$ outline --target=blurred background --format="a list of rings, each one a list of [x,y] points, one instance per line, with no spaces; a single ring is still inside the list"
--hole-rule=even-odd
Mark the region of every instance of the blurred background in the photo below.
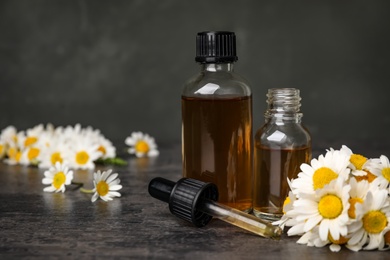
[[[327,147],[331,144],[364,142],[389,150],[390,146],[390,27],[390,1],[325,1],[199,0],[195,1],[165,0],[102,1],[98,0],[0,0],[0,129],[12,124],[21,131],[41,123],[51,123],[57,126],[80,124],[100,129],[107,138],[121,142],[133,131],[143,131],[155,137],[158,144],[181,143],[181,90],[186,80],[198,72],[200,66],[194,62],[196,32],[208,30],[229,30],[236,32],[239,60],[234,69],[250,82],[253,92],[254,130],[263,124],[267,88],[292,87],[301,89],[303,121],[312,134],[314,145]]]

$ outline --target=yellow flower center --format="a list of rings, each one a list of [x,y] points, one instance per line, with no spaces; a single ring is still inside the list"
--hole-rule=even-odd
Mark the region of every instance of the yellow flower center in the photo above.
[[[320,189],[324,187],[325,185],[330,183],[330,182],[338,177],[338,173],[337,175],[334,171],[327,167],[321,167],[315,171],[312,178],[313,178],[313,186],[314,190]]]
[[[100,196],[104,196],[109,192],[109,188],[108,184],[104,181],[100,181],[96,186],[96,190]]]
[[[386,234],[384,236],[385,243],[388,245],[390,245],[390,231],[386,232]]]
[[[363,180],[365,180],[369,182],[370,184],[376,177],[376,175],[375,175],[370,172],[366,170],[364,170],[367,174],[363,176],[354,176],[357,181],[359,182]]]
[[[290,197],[286,197],[285,201],[284,199],[283,208],[283,214],[287,213],[284,211],[284,207],[290,203],[291,201]]]
[[[351,198],[349,199],[350,207],[348,210],[348,214],[350,218],[356,218],[355,209],[355,204],[358,203],[363,203],[363,200],[361,198],[357,198],[357,197],[355,198]]]
[[[104,146],[100,145],[102,146],[99,146],[98,151],[100,151],[104,156],[106,154],[106,150]]]
[[[139,140],[135,146],[136,153],[137,152],[144,153],[148,152],[150,148],[149,147],[148,143],[142,140],[140,142]]]
[[[40,152],[41,151],[37,148],[30,148],[27,154],[27,156],[29,160],[30,161],[31,161],[37,158]]]
[[[51,156],[50,160],[51,160],[52,165],[55,165],[57,161],[58,162],[63,163],[63,158],[61,156],[60,152],[54,152]]]
[[[11,148],[10,147],[8,151],[8,155],[10,158],[14,158],[17,152],[18,151],[14,148],[12,147]]]
[[[0,144],[0,157],[3,152],[4,150],[4,145]]]
[[[329,219],[333,219],[336,218],[342,213],[343,207],[341,199],[337,196],[332,194],[327,194],[321,198],[318,204],[318,210],[321,215],[325,218]]]
[[[382,174],[385,179],[390,182],[390,167],[386,167],[382,169]]]
[[[22,154],[18,149],[11,147],[8,151],[8,157],[13,160],[17,162],[19,162]]]
[[[54,175],[53,180],[53,185],[57,190],[65,183],[66,177],[64,173],[62,172],[58,172]]]
[[[340,235],[340,238],[337,240],[333,239],[333,238],[329,232],[328,238],[333,244],[337,244],[339,245],[346,244],[348,241],[350,239],[343,236]]]
[[[365,162],[366,164],[367,158],[359,154],[352,154],[350,158],[350,162],[355,166],[357,170],[362,170],[362,168],[364,164]]]
[[[84,151],[81,151],[76,154],[76,160],[77,164],[83,165],[87,163],[89,159],[89,157],[88,153]]]
[[[373,234],[379,233],[388,225],[386,215],[382,212],[378,210],[374,210],[376,211],[370,211],[364,215],[363,219],[363,226],[366,231]]]
[[[29,137],[28,137],[25,139],[24,146],[27,147],[32,145],[36,143],[38,139],[39,138],[33,137],[35,136],[31,136]]]

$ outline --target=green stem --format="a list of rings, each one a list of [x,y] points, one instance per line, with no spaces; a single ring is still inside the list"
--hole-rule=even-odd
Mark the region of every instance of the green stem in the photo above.
[[[80,191],[84,193],[88,193],[91,194],[89,193],[94,193],[94,191],[89,189],[85,189],[81,187],[80,190]]]

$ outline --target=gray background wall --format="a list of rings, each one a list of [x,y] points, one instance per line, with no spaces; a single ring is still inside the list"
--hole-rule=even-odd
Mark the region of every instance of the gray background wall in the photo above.
[[[390,70],[390,1],[309,1],[213,0],[184,1],[175,0],[100,1],[0,0],[0,129],[12,124],[19,129],[25,129],[40,123],[50,122],[57,126],[79,123],[101,129],[109,139],[122,141],[132,130],[141,130],[154,136],[159,143],[181,142],[180,96],[183,83],[200,69],[194,61],[196,32],[207,30],[231,30],[237,34],[239,61],[234,69],[251,81],[254,101],[254,129],[262,125],[266,90],[275,87],[293,87],[301,89],[304,116],[303,120],[312,133],[314,140],[374,140],[389,143],[390,115],[389,99]]]

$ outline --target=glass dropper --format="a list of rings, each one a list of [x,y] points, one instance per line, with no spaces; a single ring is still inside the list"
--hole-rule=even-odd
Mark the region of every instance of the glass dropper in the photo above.
[[[182,178],[176,183],[163,178],[157,177],[152,180],[149,184],[149,194],[153,197],[168,203],[171,212],[178,217],[191,222],[198,227],[204,226],[214,217],[241,228],[267,238],[279,239],[282,233],[282,229],[278,226],[274,226],[270,223],[238,210],[216,202],[218,198],[218,191],[216,185],[209,183],[205,183],[194,179],[186,178]]]

